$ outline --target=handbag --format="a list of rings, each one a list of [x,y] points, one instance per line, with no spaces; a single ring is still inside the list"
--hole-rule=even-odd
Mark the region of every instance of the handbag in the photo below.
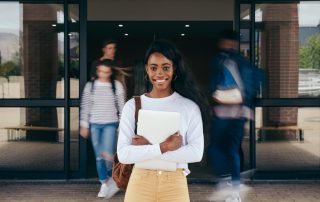
[[[126,190],[132,171],[134,164],[124,164],[120,163],[118,158],[117,154],[115,154],[113,167],[112,170],[112,177],[113,179],[116,183],[119,189]],[[135,104],[135,133],[137,133],[137,128],[138,112],[141,108],[141,103],[140,96],[134,96]]]
[[[216,101],[221,104],[241,104],[243,102],[242,97],[240,90],[236,88],[231,88],[233,89],[217,90],[216,90],[213,96]]]
[[[228,63],[223,65],[223,67],[222,78],[218,84],[217,89],[212,95],[216,102],[220,104],[242,104],[243,100],[241,91],[242,83],[241,79],[237,70],[237,66],[235,62],[231,63],[229,59]],[[234,64],[234,68],[229,67]]]

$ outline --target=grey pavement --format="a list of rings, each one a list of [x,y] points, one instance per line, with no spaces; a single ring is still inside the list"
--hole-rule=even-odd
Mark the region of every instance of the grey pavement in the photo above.
[[[96,182],[84,181],[34,181],[30,182],[26,181],[0,181],[0,201],[52,201],[58,202],[63,201],[111,201],[118,202],[123,201],[124,192],[120,192],[111,199],[110,200],[100,199],[96,197],[100,185]],[[245,183],[244,188],[241,188],[241,195],[245,196],[243,201],[248,202],[320,202],[320,181],[250,181]],[[189,185],[189,189],[191,201],[218,201],[224,201],[217,196],[218,191],[214,184],[205,184],[193,183]]]

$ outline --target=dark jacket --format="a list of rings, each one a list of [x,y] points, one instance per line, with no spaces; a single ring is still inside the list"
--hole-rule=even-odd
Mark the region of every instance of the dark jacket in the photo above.
[[[244,105],[253,108],[255,100],[258,94],[262,89],[264,81],[264,72],[260,69],[255,66],[241,55],[235,50],[227,49],[222,51],[214,57],[210,64],[211,71],[210,88],[211,93],[215,92],[217,88],[219,82],[223,77],[223,72],[224,64],[225,60],[229,59],[233,60],[237,64],[240,76],[242,80],[244,89],[243,95]]]

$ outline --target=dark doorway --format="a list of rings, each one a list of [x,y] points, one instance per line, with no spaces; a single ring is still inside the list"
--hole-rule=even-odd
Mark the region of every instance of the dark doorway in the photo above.
[[[101,46],[104,40],[111,38],[117,40],[118,44],[117,58],[123,67],[133,67],[143,60],[147,47],[154,39],[161,38],[167,39],[175,43],[184,55],[196,78],[202,86],[206,86],[206,79],[209,61],[213,54],[214,41],[216,35],[221,29],[232,28],[233,24],[231,21],[208,21],[198,22],[194,21],[190,22],[178,21],[163,21],[149,22],[145,21],[127,22],[111,21],[105,22],[89,21],[88,24],[88,68],[91,62],[101,56]],[[129,92],[129,96],[130,98],[133,92]]]
[[[111,38],[117,40],[118,44],[117,49],[117,59],[123,67],[133,68],[134,72],[138,68],[142,69],[139,74],[144,74],[144,68],[143,61],[144,55],[149,44],[156,38],[167,39],[175,43],[185,57],[188,64],[191,68],[194,75],[203,90],[207,89],[209,67],[210,60],[214,54],[215,37],[219,31],[227,28],[232,29],[233,21],[194,21],[190,22],[182,21],[137,21],[131,22],[111,21],[88,21],[88,68],[90,68],[90,63],[101,56],[101,46],[104,40]],[[189,178],[207,178],[211,176],[210,168],[205,164],[196,163],[190,165],[192,172]],[[96,177],[94,155],[90,144],[88,152],[88,163],[89,177]],[[143,94],[136,87],[138,81],[131,77],[128,83],[128,99],[135,94]],[[138,75],[140,79],[145,75]],[[134,76],[137,76],[135,72]]]

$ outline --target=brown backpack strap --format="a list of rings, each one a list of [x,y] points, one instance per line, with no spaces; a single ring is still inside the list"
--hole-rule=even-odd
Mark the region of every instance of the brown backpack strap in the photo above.
[[[140,96],[133,96],[135,101],[135,134],[137,134],[137,127],[138,117],[138,113],[141,108],[141,100]]]

